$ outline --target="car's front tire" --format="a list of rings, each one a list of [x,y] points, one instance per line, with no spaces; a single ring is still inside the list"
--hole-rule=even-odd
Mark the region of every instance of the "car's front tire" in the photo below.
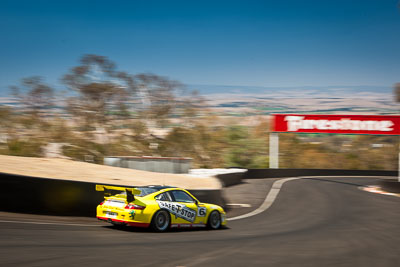
[[[152,219],[151,225],[151,229],[157,232],[162,232],[167,230],[170,226],[170,216],[168,211],[164,210],[158,210],[154,215]]]
[[[209,216],[207,224],[208,228],[211,229],[215,230],[220,228],[221,226],[221,216],[219,212],[215,210],[214,211],[213,210]]]

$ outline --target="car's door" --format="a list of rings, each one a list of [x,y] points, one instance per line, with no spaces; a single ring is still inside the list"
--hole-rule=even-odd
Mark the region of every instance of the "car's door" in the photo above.
[[[155,197],[156,202],[157,202],[160,209],[165,209],[169,211],[170,212],[171,224],[175,224],[180,223],[176,221],[178,218],[174,215],[177,210],[177,206],[176,203],[174,203],[172,196],[170,193],[171,192],[163,192]]]
[[[191,196],[182,190],[172,190],[168,192],[170,192],[174,202],[177,208],[174,215],[178,224],[195,224],[204,223],[206,211],[205,207],[199,207],[196,200]]]

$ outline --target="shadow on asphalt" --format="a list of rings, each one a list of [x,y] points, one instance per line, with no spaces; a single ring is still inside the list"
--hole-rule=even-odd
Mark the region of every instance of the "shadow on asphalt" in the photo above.
[[[111,229],[119,231],[137,233],[155,233],[159,234],[170,233],[174,233],[195,232],[207,232],[218,231],[229,230],[230,228],[226,226],[224,226],[217,230],[213,230],[206,228],[173,228],[168,230],[164,232],[156,232],[154,231],[150,228],[142,228],[138,227],[122,226],[106,225],[101,227]]]

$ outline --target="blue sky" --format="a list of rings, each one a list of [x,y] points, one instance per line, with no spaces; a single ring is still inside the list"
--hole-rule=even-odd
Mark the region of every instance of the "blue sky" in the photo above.
[[[155,1],[151,0],[111,1],[39,1],[10,1],[0,0],[0,94],[4,94],[10,85],[16,84],[21,78],[36,75],[45,77],[47,82],[60,87],[59,78],[72,67],[77,65],[82,54],[96,54],[107,56],[117,64],[119,69],[130,73],[151,72],[190,84],[241,85],[274,87],[301,86],[366,85],[391,86],[400,80],[400,12],[397,0],[328,0],[222,1]]]

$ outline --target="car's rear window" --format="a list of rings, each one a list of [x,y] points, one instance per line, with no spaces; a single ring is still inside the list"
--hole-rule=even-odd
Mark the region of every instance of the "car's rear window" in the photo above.
[[[163,188],[151,187],[137,187],[135,188],[141,191],[141,193],[137,195],[134,196],[142,197],[158,191],[162,189]],[[122,191],[117,194],[117,195],[124,196],[126,195],[126,192],[124,191]]]
[[[137,196],[142,197],[158,191],[161,190],[156,188],[142,187],[136,187],[137,190],[138,188],[141,192],[139,196],[138,194]]]

